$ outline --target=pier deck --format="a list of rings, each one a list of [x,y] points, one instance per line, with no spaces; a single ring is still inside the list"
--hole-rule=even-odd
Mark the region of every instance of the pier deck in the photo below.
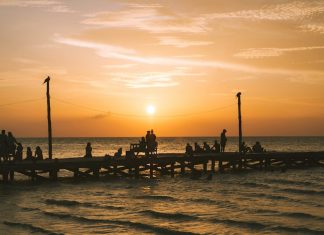
[[[280,168],[284,169],[297,167],[316,166],[324,166],[324,152],[278,152],[250,153],[243,155],[232,152],[226,153],[206,153],[196,154],[190,157],[180,153],[166,153],[154,155],[153,157],[142,156],[129,159],[125,157],[116,158],[112,157],[75,158],[49,159],[38,161],[28,161],[0,163],[0,173],[4,182],[13,181],[16,173],[29,177],[33,180],[57,180],[59,176],[59,172],[63,170],[71,172],[73,177],[78,178],[87,177],[98,178],[103,175],[113,175],[125,177],[153,177],[163,174],[174,176],[176,174],[183,174],[188,170],[194,174],[209,171],[214,172],[216,171],[223,172],[227,170],[253,169],[267,169]]]

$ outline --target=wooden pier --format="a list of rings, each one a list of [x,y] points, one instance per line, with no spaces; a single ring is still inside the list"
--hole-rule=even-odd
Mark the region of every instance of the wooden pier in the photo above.
[[[26,176],[33,180],[49,180],[56,181],[60,176],[60,171],[70,172],[71,177],[78,178],[97,178],[110,175],[122,177],[132,177],[137,178],[144,177],[148,177],[152,178],[161,175],[169,175],[173,177],[177,174],[184,174],[189,171],[194,176],[198,176],[204,173],[211,172],[221,172],[246,169],[283,169],[304,167],[311,166],[324,166],[324,152],[277,152],[251,153],[244,155],[232,152],[226,153],[203,153],[192,156],[186,156],[185,154],[171,153],[158,154],[153,156],[141,156],[134,158],[128,158],[124,157],[116,158],[112,157],[74,158],[50,159],[36,161],[4,162],[0,163],[0,173],[4,182],[14,181],[15,175]],[[64,177],[68,177],[65,172]]]

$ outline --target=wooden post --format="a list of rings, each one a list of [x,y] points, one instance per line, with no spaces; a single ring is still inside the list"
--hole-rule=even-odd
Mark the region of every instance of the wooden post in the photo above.
[[[185,174],[185,162],[183,161],[181,161],[181,174]]]
[[[150,159],[150,178],[153,178],[153,159],[151,154]]]
[[[218,169],[219,167],[219,172],[222,172],[220,173],[224,172],[223,165],[223,164],[222,160],[219,160]]]
[[[242,153],[242,127],[241,112],[241,92],[239,92],[237,93],[238,103],[238,112],[239,128],[239,152]]]
[[[203,163],[203,169],[204,173],[207,173],[207,162]]]
[[[135,171],[135,178],[138,179],[139,177],[139,166],[136,162]]]
[[[214,156],[211,161],[211,172],[215,172],[215,161]]]
[[[12,170],[11,170],[9,175],[10,177],[9,176],[10,180],[10,181],[14,181],[14,173],[16,173]]]
[[[171,176],[173,179],[174,175],[174,167],[175,163],[173,162],[171,162],[171,171],[170,169],[171,173]]]
[[[49,159],[52,159],[52,133],[51,118],[51,114],[50,97],[50,90],[49,86],[50,78],[49,76],[45,79],[44,84],[46,83],[47,87],[47,93],[46,91],[47,101],[47,110],[48,128],[48,153]]]

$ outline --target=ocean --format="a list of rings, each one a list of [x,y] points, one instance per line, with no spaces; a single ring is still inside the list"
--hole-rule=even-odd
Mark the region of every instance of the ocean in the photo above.
[[[324,169],[319,167],[300,169],[290,169],[285,172],[279,170],[269,171],[254,170],[241,172],[216,173],[212,180],[206,180],[206,175],[196,180],[191,179],[189,174],[172,178],[168,176],[160,176],[154,179],[102,178],[98,180],[60,180],[56,182],[31,182],[23,179],[7,184],[0,183],[0,234],[144,234],[324,234]],[[79,157],[84,155],[86,143],[91,141],[94,156],[102,156],[106,154],[112,154],[120,147],[127,151],[130,143],[137,143],[140,138],[55,138],[53,142],[53,158]],[[324,137],[245,137],[245,141],[249,146],[258,141],[269,151],[324,151]],[[197,142],[201,144],[205,141],[211,145],[215,138],[207,137],[171,137],[169,138],[159,138],[159,152],[184,152],[185,144]],[[23,138],[18,140],[26,147],[30,146],[34,151],[36,146],[41,146],[46,157],[47,138]],[[229,136],[227,151],[237,151],[237,138]]]

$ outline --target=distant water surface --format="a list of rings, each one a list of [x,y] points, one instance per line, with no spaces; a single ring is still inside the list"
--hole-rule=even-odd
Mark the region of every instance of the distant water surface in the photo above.
[[[208,181],[205,174],[200,180],[192,180],[189,175],[175,177],[163,176],[156,179],[143,179],[105,178],[95,181],[89,180],[75,181],[71,179],[53,183],[21,181],[10,184],[0,184],[0,234],[146,234],[286,234],[324,234],[324,168],[313,168],[290,170],[286,172],[254,171],[237,173],[215,174],[212,180]],[[138,138],[54,138],[54,157],[75,157],[83,155],[86,142],[92,142],[95,155],[100,156],[107,153],[113,153],[118,147],[129,148],[129,143],[137,142]],[[249,146],[258,140],[270,151],[324,151],[324,137],[250,137],[245,139]],[[160,152],[183,152],[184,145],[188,142],[212,142],[213,138],[159,138]],[[46,139],[19,139],[26,146],[40,146],[46,150]],[[228,149],[237,152],[237,138],[229,138]]]

